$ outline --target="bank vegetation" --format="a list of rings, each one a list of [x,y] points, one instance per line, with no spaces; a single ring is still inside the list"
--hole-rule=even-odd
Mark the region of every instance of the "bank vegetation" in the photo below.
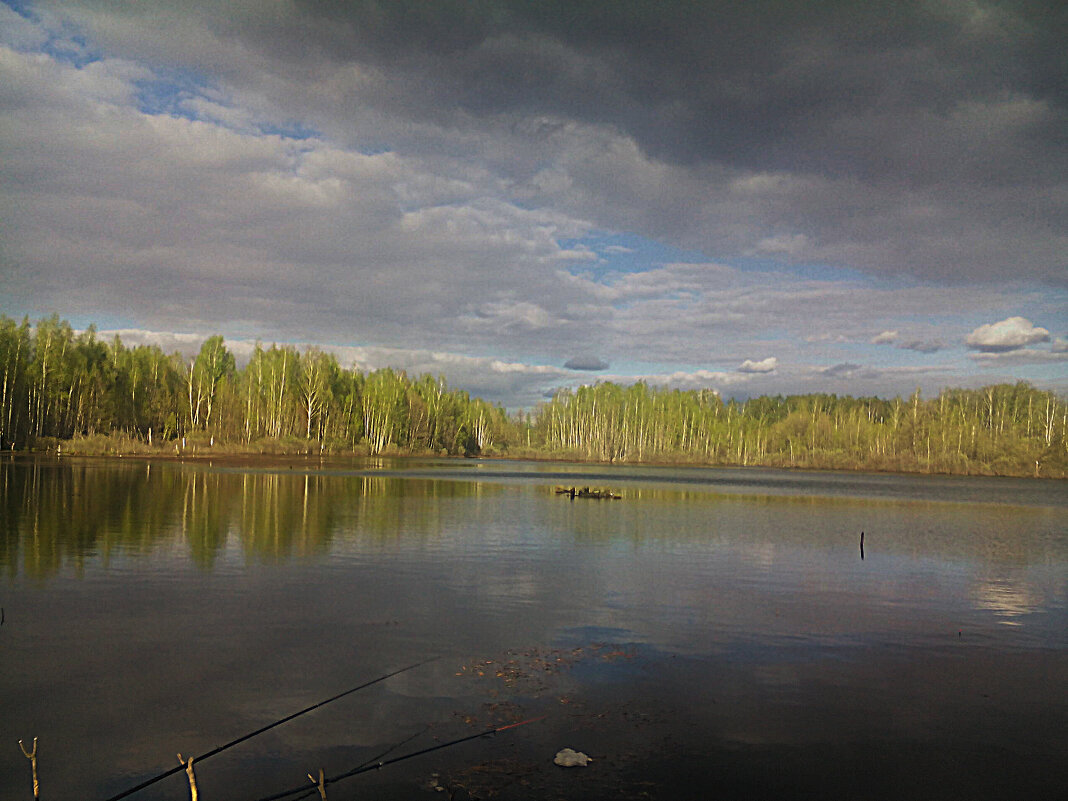
[[[333,354],[319,349],[257,344],[247,364],[239,369],[221,336],[209,337],[191,360],[148,344],[128,348],[118,336],[103,341],[92,328],[78,333],[56,315],[31,324],[0,316],[0,450],[57,450],[61,453],[179,455],[234,453],[399,455],[414,454],[499,456],[608,462],[771,466],[860,470],[1068,477],[1068,405],[1058,396],[1023,382],[972,389],[944,389],[937,397],[879,398],[817,394],[725,400],[711,390],[681,391],[637,383],[626,387],[608,382],[560,391],[532,411],[513,414],[429,375],[413,377],[389,368],[370,371],[341,367]]]

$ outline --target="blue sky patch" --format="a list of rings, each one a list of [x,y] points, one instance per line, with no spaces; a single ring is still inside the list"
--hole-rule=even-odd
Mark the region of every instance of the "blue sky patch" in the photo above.
[[[211,88],[209,82],[201,76],[192,71],[179,69],[163,70],[156,68],[153,78],[133,81],[138,90],[137,97],[138,109],[147,114],[164,114],[198,121],[198,116],[182,102],[196,96],[206,96],[206,90]]]
[[[322,138],[322,132],[296,121],[291,121],[282,124],[268,123],[257,124],[257,128],[261,134],[269,136],[278,136],[289,139],[302,140],[317,138]]]
[[[612,273],[639,273],[658,268],[662,265],[679,262],[690,263],[702,263],[710,261],[708,257],[696,251],[688,251],[634,234],[626,233],[592,234],[580,238],[559,240],[561,247],[568,248],[584,247],[600,256],[601,262],[585,262],[573,269],[576,274],[592,274],[594,279],[600,281]]]

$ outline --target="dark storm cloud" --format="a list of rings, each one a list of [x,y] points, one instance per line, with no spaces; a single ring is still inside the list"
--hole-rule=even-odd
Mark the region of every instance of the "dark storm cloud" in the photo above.
[[[917,340],[910,340],[898,344],[899,348],[918,352],[928,354],[937,352],[941,350],[945,347],[943,343],[937,341]]]
[[[601,371],[606,370],[610,366],[608,362],[600,358],[592,356],[578,356],[569,359],[564,363],[564,367],[570,370],[581,371]]]
[[[858,364],[846,362],[833,365],[822,370],[823,375],[835,377],[850,377],[859,373],[863,368]]]
[[[909,2],[789,2],[761,0],[743,3],[637,1],[633,2],[298,2],[293,20],[300,34],[259,26],[243,31],[295,59],[306,58],[309,46],[329,59],[373,64],[395,75],[393,103],[434,116],[455,108],[480,116],[513,112],[551,115],[613,125],[633,136],[647,153],[670,162],[710,162],[752,170],[804,170],[919,187],[948,178],[1057,180],[1048,167],[1066,165],[1062,133],[1068,89],[1067,13],[1059,3]],[[981,104],[1015,97],[1049,105],[1054,113],[990,140],[999,119],[977,120],[974,130],[948,130],[940,124],[961,104]],[[980,158],[993,146],[1001,151],[995,163]],[[955,154],[944,148],[969,147]]]
[[[953,2],[751,0],[747,2],[527,0],[301,0],[228,4],[224,15],[214,3],[123,4],[90,0],[56,6],[118,49],[177,60],[202,69],[360,146],[386,147],[428,158],[471,154],[511,184],[514,196],[590,219],[596,224],[696,248],[715,258],[767,254],[878,272],[904,272],[952,281],[1017,277],[1064,285],[1067,237],[1068,127],[1068,5],[1053,2],[964,0]],[[637,146],[633,156],[611,133]]]
[[[938,352],[946,347],[943,342],[932,340],[913,339],[900,341],[898,331],[894,331],[884,331],[869,340],[871,344],[884,345],[892,345],[900,349],[914,351],[927,354]]]
[[[868,244],[888,235],[903,241],[900,264],[877,264],[889,254],[873,254],[863,266],[930,273],[944,278],[971,271],[990,279],[1014,248],[1028,248],[1012,230],[1015,221],[1032,234],[1033,271],[1055,282],[1065,261],[1042,247],[1038,228],[1065,224],[1065,205],[1046,193],[1020,195],[1011,188],[1063,185],[1068,168],[1066,97],[1065,12],[1052,4],[904,3],[699,3],[695,2],[300,4],[310,33],[333,31],[314,40],[331,58],[373,63],[393,76],[382,102],[405,113],[439,120],[461,111],[476,118],[545,116],[608,125],[633,138],[648,157],[685,166],[709,165],[733,171],[806,173],[870,188],[859,195],[838,188],[814,210],[803,197],[783,199],[784,208],[762,209],[774,226],[805,230],[813,243],[823,244],[828,260],[845,261],[852,239]],[[654,236],[669,233],[712,252],[731,243],[704,239],[669,211],[644,222]],[[976,241],[994,263],[963,266],[932,241],[945,234]],[[915,206],[939,210],[929,230]],[[987,216],[979,230],[961,220]],[[869,221],[863,208],[875,205],[880,212]],[[979,192],[987,209],[972,201]]]

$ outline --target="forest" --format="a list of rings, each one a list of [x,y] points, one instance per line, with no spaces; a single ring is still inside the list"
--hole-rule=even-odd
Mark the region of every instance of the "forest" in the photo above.
[[[447,385],[443,377],[413,376],[389,368],[367,371],[340,366],[334,355],[315,347],[257,346],[241,369],[220,335],[208,338],[193,359],[146,344],[128,348],[117,335],[105,341],[91,328],[78,332],[56,315],[31,323],[0,317],[0,450],[48,450],[62,453],[192,455],[212,453],[300,453],[378,455],[424,454],[643,463],[763,466],[1054,477],[1068,477],[1068,404],[1056,395],[1023,382],[972,389],[946,388],[936,397],[881,398],[813,394],[725,400],[712,390],[683,391],[637,383],[626,386],[606,382],[559,391],[535,409],[513,413]]]

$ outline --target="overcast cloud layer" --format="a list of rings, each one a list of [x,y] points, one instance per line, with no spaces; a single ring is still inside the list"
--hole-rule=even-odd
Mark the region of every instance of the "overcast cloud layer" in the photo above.
[[[455,384],[511,406],[530,406],[555,386],[598,380],[647,380],[738,395],[816,391],[892,394],[1021,379],[1064,391],[1068,384],[1068,12],[1058,3],[895,2],[400,2],[42,0],[0,7],[0,312],[19,317],[52,313],[188,351],[207,335],[222,332],[238,352],[256,340],[332,346],[345,363],[443,373]]]

